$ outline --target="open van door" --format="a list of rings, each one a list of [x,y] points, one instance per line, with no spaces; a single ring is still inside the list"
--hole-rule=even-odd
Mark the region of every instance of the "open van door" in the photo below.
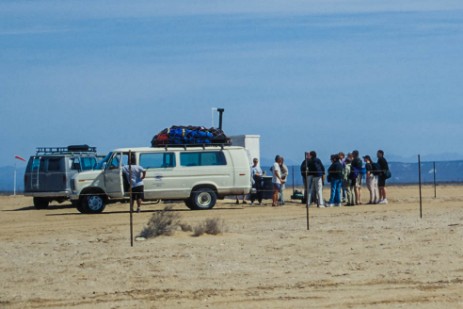
[[[128,163],[128,153],[122,153],[118,152],[113,154],[108,163],[104,172],[104,177],[106,192],[109,197],[114,198],[122,198],[124,195],[124,185],[122,171],[122,167]]]

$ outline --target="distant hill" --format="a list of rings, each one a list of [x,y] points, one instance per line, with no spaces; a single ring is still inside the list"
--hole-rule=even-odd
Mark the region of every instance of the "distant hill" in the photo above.
[[[418,183],[419,176],[418,173],[418,163],[389,162],[389,166],[392,174],[391,180],[390,178],[387,183],[402,184],[413,184]],[[457,161],[440,161],[436,162],[436,182],[441,183],[459,183],[463,182],[463,160]],[[421,168],[421,177],[423,183],[432,183],[434,180],[434,171],[433,162],[423,162]],[[289,185],[292,185],[292,178],[293,180],[292,174],[294,170],[294,182],[296,186],[302,185],[302,181],[299,169],[299,165],[288,166],[290,172],[289,181]],[[263,165],[262,167],[266,172],[267,175],[271,175],[270,166]],[[325,169],[327,170],[329,166],[325,164]]]

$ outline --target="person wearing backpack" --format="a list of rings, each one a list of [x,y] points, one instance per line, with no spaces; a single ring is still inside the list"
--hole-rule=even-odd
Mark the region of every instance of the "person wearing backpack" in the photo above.
[[[384,157],[384,151],[382,150],[378,150],[377,153],[377,157],[378,159],[377,164],[379,168],[380,172],[378,179],[379,195],[380,201],[379,199],[379,204],[386,204],[388,203],[386,191],[386,179],[390,178],[391,176],[387,160]]]
[[[377,168],[375,163],[373,163],[370,156],[368,155],[367,155],[363,157],[365,163],[366,173],[366,184],[370,194],[370,199],[368,203],[369,204],[377,204],[379,201],[378,179],[378,172],[379,168]]]

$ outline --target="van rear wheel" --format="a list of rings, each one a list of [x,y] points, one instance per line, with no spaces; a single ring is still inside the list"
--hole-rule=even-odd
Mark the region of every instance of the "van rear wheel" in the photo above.
[[[192,198],[187,198],[189,199],[184,200],[185,204],[189,209],[194,210],[194,204],[193,206]]]
[[[190,199],[189,206],[187,203],[187,205],[190,209],[197,210],[202,210],[211,209],[215,206],[217,198],[215,191],[209,188],[196,188],[192,193]]]
[[[34,197],[33,199],[34,207],[37,209],[47,209],[50,201],[48,199],[39,197]]]
[[[81,208],[77,209],[82,213],[92,214],[101,213],[104,209],[106,205],[106,201],[104,196],[99,194],[91,194],[87,195],[82,198],[82,203]]]

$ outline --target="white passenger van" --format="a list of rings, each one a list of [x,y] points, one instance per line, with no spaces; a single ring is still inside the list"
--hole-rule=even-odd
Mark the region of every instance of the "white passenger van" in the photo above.
[[[130,150],[136,163],[146,169],[147,173],[144,181],[144,190],[145,200],[183,200],[190,209],[194,210],[214,208],[217,199],[222,199],[228,195],[237,195],[248,194],[251,188],[250,169],[250,163],[245,149],[241,147],[229,146],[208,146],[204,147],[194,146],[195,147],[125,148],[113,150],[103,170],[78,173],[71,182],[72,190],[71,200],[81,213],[99,213],[103,211],[107,203],[115,201],[125,200],[129,199],[127,184],[122,172],[122,167],[127,164]]]

